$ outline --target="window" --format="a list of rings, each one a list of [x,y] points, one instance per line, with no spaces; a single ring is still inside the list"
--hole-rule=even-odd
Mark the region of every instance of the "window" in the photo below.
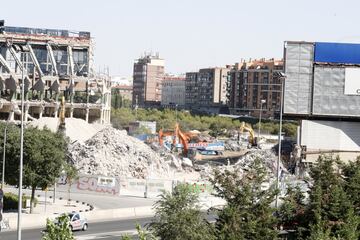
[[[79,214],[75,214],[72,220],[72,221],[76,221],[81,219],[80,218]]]

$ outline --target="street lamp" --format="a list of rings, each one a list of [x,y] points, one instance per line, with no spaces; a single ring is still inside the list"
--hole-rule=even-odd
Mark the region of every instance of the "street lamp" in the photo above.
[[[260,139],[261,123],[262,109],[263,104],[267,102],[265,101],[267,100],[263,99],[260,101],[260,113],[259,117],[258,130],[258,142]]]
[[[22,204],[22,193],[23,165],[23,152],[24,132],[24,90],[25,86],[24,71],[25,70],[24,65],[24,55],[22,55],[22,71],[21,92],[21,126],[20,147],[20,153],[19,174],[19,179],[18,206],[18,211],[17,232],[17,240],[21,240],[21,224]],[[25,54],[25,52],[29,51],[29,49],[23,48],[21,49],[24,50],[20,53]]]
[[[282,118],[283,104],[283,100],[284,82],[285,78],[286,80],[286,76],[284,73],[280,72],[275,72],[274,75],[275,76],[281,81],[281,87],[280,106],[280,121],[279,126],[278,145],[278,151],[277,168],[276,175],[277,173],[276,182],[276,187],[278,192],[276,195],[275,203],[275,207],[278,208],[279,188],[280,167],[281,155],[281,145],[282,125]]]
[[[177,110],[178,104],[175,104],[175,108],[176,118],[176,124],[178,121],[177,114]]]
[[[1,190],[5,189],[4,188],[4,184],[5,180],[4,175],[5,177],[5,167],[6,147],[7,130],[7,124],[5,125],[4,136],[3,151],[3,155],[2,172],[2,177]],[[3,202],[4,204],[4,200],[5,199],[1,198],[1,202],[2,206],[1,211],[1,215],[3,212],[3,206],[4,208]]]
[[[1,189],[5,188],[4,187],[5,178],[4,180],[5,173],[5,168],[6,152],[5,154],[6,149],[7,133],[7,123],[5,126],[4,133],[3,150],[3,156],[2,173],[2,178]]]

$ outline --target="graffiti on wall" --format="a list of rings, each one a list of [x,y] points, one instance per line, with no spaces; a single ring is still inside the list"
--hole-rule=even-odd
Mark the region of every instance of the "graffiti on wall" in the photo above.
[[[95,192],[100,193],[106,193],[115,195],[119,194],[119,184],[117,179],[115,178],[102,177],[92,176],[82,176],[78,179],[77,184],[77,189],[79,190],[83,190]]]

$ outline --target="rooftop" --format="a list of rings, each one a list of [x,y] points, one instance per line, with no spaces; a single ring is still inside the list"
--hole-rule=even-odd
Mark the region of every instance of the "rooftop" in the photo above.
[[[79,38],[90,39],[90,32],[82,31],[75,31],[65,30],[55,29],[37,28],[21,27],[5,26],[5,22],[4,20],[0,20],[0,34],[13,34],[24,35],[43,36],[58,37],[67,38]]]

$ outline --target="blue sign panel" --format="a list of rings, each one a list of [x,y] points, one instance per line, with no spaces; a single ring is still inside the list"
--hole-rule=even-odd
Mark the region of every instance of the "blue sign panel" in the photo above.
[[[314,61],[317,62],[333,63],[354,64],[360,64],[360,44],[340,43],[332,43],[316,42],[315,44],[315,48]]]

